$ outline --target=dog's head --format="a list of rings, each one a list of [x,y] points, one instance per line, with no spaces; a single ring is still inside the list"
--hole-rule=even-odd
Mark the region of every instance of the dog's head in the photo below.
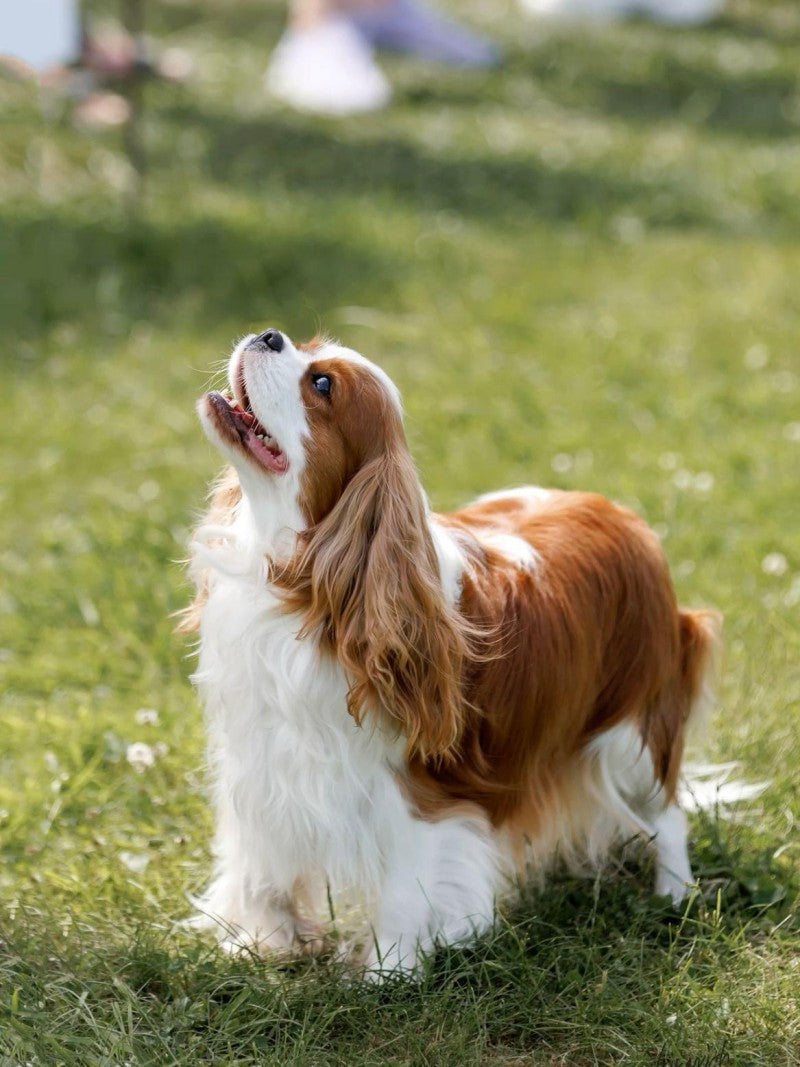
[[[406,445],[399,393],[385,372],[357,353],[325,339],[296,347],[284,333],[271,329],[245,338],[233,351],[229,366],[229,393],[209,392],[197,406],[206,433],[234,466],[255,532],[254,540],[268,558],[270,581],[304,620],[303,633],[314,633],[335,652],[351,681],[349,707],[356,719],[369,706],[384,709],[402,725],[411,746],[427,754],[447,754],[456,741],[461,713],[461,666],[468,647],[462,624],[443,594],[426,501]],[[274,531],[293,532],[288,553]]]
[[[306,527],[318,523],[331,512],[350,483],[365,467],[405,451],[400,402],[396,387],[382,370],[357,353],[324,339],[297,346],[284,334],[273,328],[247,337],[236,346],[228,368],[229,393],[211,392],[200,399],[198,409],[206,434],[230,460],[237,472],[245,492],[257,508],[260,499],[293,496]]]

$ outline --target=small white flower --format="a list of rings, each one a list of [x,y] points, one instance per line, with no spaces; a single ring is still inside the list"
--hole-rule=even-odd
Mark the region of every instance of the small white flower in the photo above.
[[[149,744],[142,742],[133,742],[127,746],[126,755],[127,762],[139,773],[143,772],[154,764],[156,756],[153,749]]]
[[[769,353],[766,347],[762,344],[754,344],[746,352],[744,358],[744,365],[749,370],[758,370],[762,369],[767,365],[769,358]]]
[[[169,750],[168,745],[162,741],[158,741],[154,744],[153,749],[154,753],[158,758],[162,758],[168,754]]]
[[[777,391],[783,393],[789,393],[794,391],[797,385],[797,378],[791,371],[785,370],[781,370],[772,375],[771,382],[772,387]]]
[[[693,476],[690,471],[684,469],[680,469],[675,472],[672,480],[675,487],[681,490],[689,489],[693,484]]]
[[[573,457],[569,454],[561,452],[553,456],[551,460],[551,466],[554,472],[559,473],[566,473],[572,469],[574,462]]]
[[[646,232],[644,223],[637,215],[617,215],[612,220],[612,229],[618,240],[625,244],[638,244],[643,238]]]
[[[706,493],[710,492],[714,485],[714,476],[711,472],[705,471],[700,471],[694,478],[694,488],[701,493]]]
[[[575,468],[582,471],[590,470],[593,466],[594,462],[594,456],[592,450],[587,448],[583,448],[576,453],[574,459]]]
[[[800,443],[800,421],[796,422],[791,422],[785,425],[783,429],[783,435],[786,440],[795,443]]]
[[[150,708],[140,708],[135,713],[134,718],[137,725],[159,725],[159,714],[157,710]]]
[[[788,568],[788,562],[784,554],[779,552],[773,552],[765,556],[761,563],[762,571],[766,574],[773,576],[781,576],[785,574]]]
[[[147,866],[150,860],[149,854],[140,852],[124,851],[119,851],[118,856],[121,863],[131,871],[138,874],[143,872]]]
[[[677,1014],[674,1013],[667,1016],[665,1020],[666,1024],[671,1026],[675,1024],[677,1020]]]

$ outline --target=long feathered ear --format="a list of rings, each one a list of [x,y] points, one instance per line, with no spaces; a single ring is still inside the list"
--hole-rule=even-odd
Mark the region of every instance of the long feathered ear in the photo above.
[[[400,446],[366,464],[352,479],[335,507],[321,522],[301,536],[298,551],[288,563],[276,565],[272,577],[283,590],[290,608],[305,613],[304,633],[316,632],[333,647],[350,681],[347,707],[359,724],[367,711],[385,711],[405,733],[408,752],[424,759],[446,759],[456,753],[465,713],[463,685],[464,665],[470,650],[470,629],[444,599],[423,497],[410,455]]]

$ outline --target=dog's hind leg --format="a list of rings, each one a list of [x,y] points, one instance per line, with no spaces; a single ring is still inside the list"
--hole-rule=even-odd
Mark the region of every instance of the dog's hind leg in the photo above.
[[[676,804],[672,803],[653,819],[654,832],[653,847],[655,852],[656,868],[655,891],[657,895],[667,895],[677,904],[687,896],[693,880],[692,872],[688,853],[688,832],[686,815]]]

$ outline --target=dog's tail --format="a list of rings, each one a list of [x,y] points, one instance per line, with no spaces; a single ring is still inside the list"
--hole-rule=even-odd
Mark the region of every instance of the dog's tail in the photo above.
[[[681,681],[688,711],[686,725],[688,734],[693,738],[705,730],[714,700],[721,645],[721,616],[715,612],[706,610],[694,611],[681,610],[680,617]],[[735,762],[720,763],[687,763],[682,766],[678,795],[681,808],[690,812],[716,810],[723,814],[733,805],[756,798],[766,789],[769,783],[765,781],[752,783],[745,782],[732,777],[741,766]]]
[[[705,728],[714,701],[721,642],[722,619],[718,613],[710,610],[681,610],[679,614],[680,662],[681,685],[686,709],[686,724],[690,734],[695,734]]]

